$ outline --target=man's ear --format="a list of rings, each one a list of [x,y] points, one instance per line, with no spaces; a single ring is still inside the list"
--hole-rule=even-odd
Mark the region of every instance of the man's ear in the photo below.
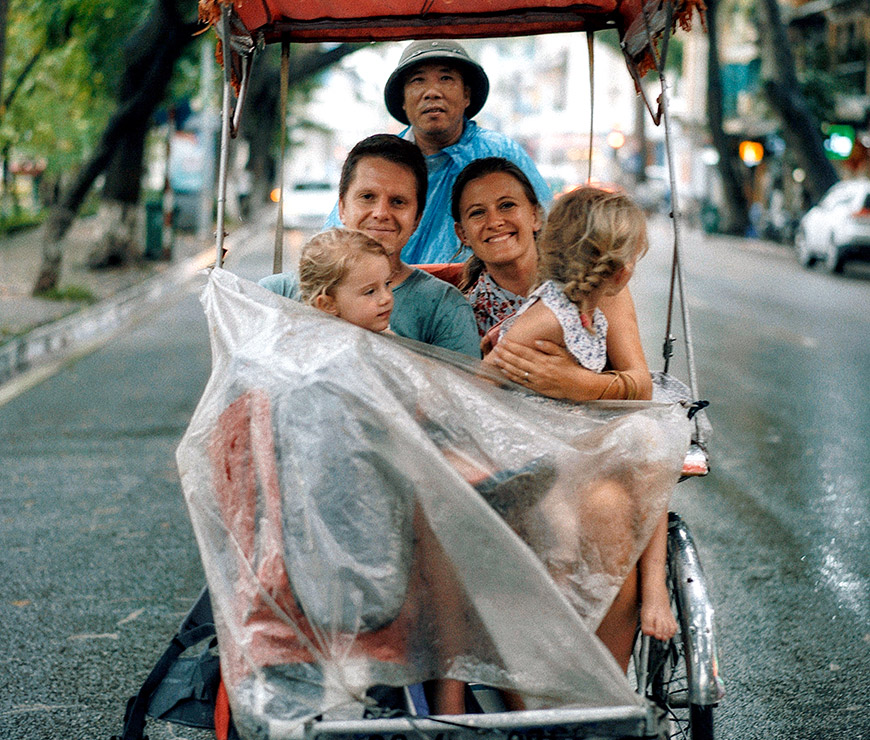
[[[327,313],[337,316],[338,314],[338,308],[335,299],[327,293],[321,293],[314,297],[313,305],[316,308]]]
[[[471,91],[470,87],[466,84],[464,84],[465,102],[465,107],[463,110],[467,109],[471,102]]]
[[[344,212],[344,208],[343,199],[340,198],[338,201],[338,213],[339,219],[343,225],[344,223],[344,218],[343,216]]]

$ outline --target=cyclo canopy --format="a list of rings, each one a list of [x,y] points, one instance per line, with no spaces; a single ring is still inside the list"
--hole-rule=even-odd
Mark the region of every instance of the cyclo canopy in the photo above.
[[[630,73],[636,81],[653,66],[654,46],[669,24],[679,24],[688,30],[694,8],[703,9],[703,0],[586,0],[581,3],[569,0],[327,0],[200,0],[200,17],[207,22],[218,25],[221,7],[231,7],[235,18],[234,33],[246,33],[259,42],[269,43],[283,40],[297,42],[337,41],[393,41],[402,39],[500,37],[576,31],[596,31],[608,28],[617,29]]]

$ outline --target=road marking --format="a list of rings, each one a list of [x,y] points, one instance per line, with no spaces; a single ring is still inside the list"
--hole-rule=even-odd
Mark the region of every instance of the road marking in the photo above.
[[[40,367],[31,370],[19,376],[0,387],[0,406],[4,405],[18,396],[57,373],[67,361],[67,358],[62,361],[57,361],[48,363]]]
[[[119,633],[82,633],[80,634],[72,635],[68,636],[67,640],[83,640],[106,639],[119,640]]]
[[[0,713],[0,716],[7,716],[17,714],[32,712],[42,712],[80,708],[83,705],[75,704],[62,704],[58,705],[40,704],[28,704],[15,706],[4,712]]]
[[[129,615],[118,622],[117,625],[119,626],[135,620],[144,612],[144,608],[140,608],[133,611]]]

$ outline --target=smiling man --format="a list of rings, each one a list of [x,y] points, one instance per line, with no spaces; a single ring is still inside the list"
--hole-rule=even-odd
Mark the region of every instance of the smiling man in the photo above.
[[[402,257],[405,262],[421,264],[447,262],[460,256],[455,254],[460,246],[455,234],[450,209],[451,188],[459,172],[472,160],[493,156],[503,157],[517,164],[529,178],[544,208],[553,200],[549,188],[529,156],[521,146],[503,134],[480,127],[472,119],[482,108],[488,96],[489,80],[481,66],[472,60],[462,45],[452,40],[419,40],[408,45],[385,86],[385,104],[391,115],[408,126],[399,136],[415,143],[425,156],[428,173],[428,194],[424,211],[417,229],[404,248]]]

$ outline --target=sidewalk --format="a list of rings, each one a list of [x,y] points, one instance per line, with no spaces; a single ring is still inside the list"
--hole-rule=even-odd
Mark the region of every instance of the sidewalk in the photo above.
[[[32,297],[31,292],[36,280],[41,262],[42,227],[36,227],[13,235],[0,237],[0,345],[29,331],[80,310],[89,305],[88,301],[65,300],[59,301]],[[86,260],[96,241],[98,226],[95,217],[76,220],[65,239],[59,290],[72,289],[92,295],[96,302],[106,300],[154,275],[162,274],[173,265],[192,257],[210,246],[199,242],[193,234],[177,233],[171,261],[163,262],[141,260],[128,266],[94,271],[87,267]]]

